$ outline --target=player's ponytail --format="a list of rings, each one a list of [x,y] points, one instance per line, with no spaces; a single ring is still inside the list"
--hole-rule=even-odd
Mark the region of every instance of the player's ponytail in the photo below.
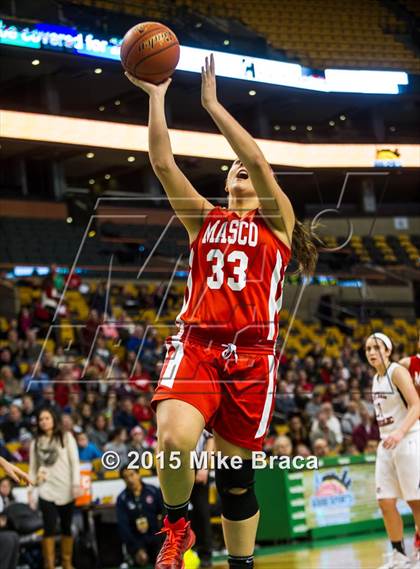
[[[316,268],[318,257],[317,249],[311,237],[311,235],[307,227],[300,221],[296,218],[292,238],[292,255],[297,261],[299,266],[298,271],[307,276],[312,276],[314,273]]]

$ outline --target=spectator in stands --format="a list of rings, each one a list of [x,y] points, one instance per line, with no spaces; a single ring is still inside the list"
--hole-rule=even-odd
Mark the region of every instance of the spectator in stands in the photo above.
[[[61,417],[62,423],[63,432],[68,432],[73,433],[74,429],[75,426],[74,421],[71,415],[67,413],[63,413]]]
[[[100,413],[95,417],[93,426],[88,427],[87,432],[89,438],[101,451],[105,445],[108,441],[108,435],[109,431],[108,422],[104,413]]]
[[[348,404],[346,413],[343,416],[341,420],[341,424],[343,435],[351,437],[354,430],[361,422],[361,418],[359,412],[359,408],[354,401],[350,401]]]
[[[74,508],[74,500],[81,494],[80,483],[80,466],[77,445],[72,434],[63,432],[60,421],[51,408],[39,410],[37,417],[37,429],[35,438],[31,445],[30,456],[30,478],[36,481],[39,497],[39,507],[42,513],[44,525],[44,533],[42,543],[42,547],[45,569],[55,569],[55,538],[57,519],[59,516],[62,536],[61,541],[62,569],[72,569],[72,561],[73,541],[71,527]],[[29,502],[31,506],[35,507],[33,492],[29,491]]]
[[[345,436],[341,447],[341,453],[342,455],[351,456],[356,456],[360,454],[356,446],[352,441],[353,440],[349,437]]]
[[[4,442],[1,431],[0,429],[0,459],[2,458],[10,462],[15,462],[15,458],[10,452],[5,445]]]
[[[301,456],[305,458],[311,456],[311,452],[309,448],[304,444],[302,443],[300,443],[296,446],[295,451],[293,454],[295,456]]]
[[[36,423],[36,413],[34,404],[32,396],[29,394],[25,393],[22,398],[22,408],[21,406],[22,413],[22,417],[28,430],[32,430]]]
[[[60,406],[56,403],[55,398],[55,393],[54,386],[52,383],[44,386],[42,390],[42,397],[40,405],[45,408],[52,408],[55,414],[61,414],[62,410]]]
[[[117,499],[116,510],[118,527],[122,541],[126,546],[128,551],[135,563],[141,567],[154,563],[162,543],[161,535],[155,535],[161,526],[163,511],[163,500],[159,489],[143,482],[138,471],[129,469],[124,465],[120,473],[126,484],[126,489],[121,492]]]
[[[22,432],[19,438],[19,445],[16,450],[14,454],[18,462],[29,463],[30,455],[30,447],[32,439],[32,434],[29,432]]]
[[[356,390],[352,389],[350,393],[350,401],[354,401],[358,406],[362,401],[361,394],[360,390]]]
[[[133,406],[133,414],[138,422],[140,423],[144,421],[151,421],[153,418],[153,413],[151,409],[150,404],[146,396],[143,394],[137,397],[136,401]]]
[[[42,286],[41,307],[49,311],[51,320],[54,315],[57,308],[60,295],[54,285],[54,280],[52,275],[48,275],[44,280]]]
[[[96,341],[96,347],[95,345],[94,355],[99,357],[101,360],[105,365],[109,365],[111,362],[112,356],[111,352],[107,347],[105,339],[102,337],[98,337]]]
[[[55,380],[58,375],[60,371],[58,367],[56,365],[54,359],[54,354],[48,351],[44,353],[42,360],[43,370],[48,376],[51,380]]]
[[[140,325],[136,325],[133,334],[129,338],[126,344],[127,351],[137,354],[140,347],[142,343],[144,334],[144,328]]]
[[[305,412],[311,420],[316,416],[321,408],[323,390],[318,387],[314,390],[312,399],[308,402],[305,408]]]
[[[86,430],[91,422],[93,414],[93,411],[91,405],[85,401],[81,403],[80,408],[80,419],[81,425],[84,430]]]
[[[137,452],[140,458],[147,448],[145,444],[145,434],[144,429],[140,426],[135,426],[130,433],[130,441],[128,445],[128,452],[133,451]]]
[[[337,414],[342,415],[346,412],[349,400],[349,395],[348,390],[349,388],[347,382],[341,379],[337,381],[336,388],[336,394],[332,401],[334,410]]]
[[[291,439],[294,448],[300,443],[302,443],[309,447],[309,438],[308,433],[306,428],[303,424],[302,419],[300,415],[295,415],[290,418],[289,423],[289,436]]]
[[[63,411],[70,414],[75,417],[78,417],[78,420],[80,420],[79,408],[81,401],[81,394],[79,390],[73,390],[69,392],[67,405],[64,407]]]
[[[93,414],[97,414],[103,406],[103,401],[102,403],[101,398],[97,392],[92,389],[88,389],[88,390],[85,395],[85,402],[89,404]]]
[[[23,386],[23,391],[28,392],[32,395],[36,404],[40,403],[42,398],[42,392],[45,385],[50,383],[50,380],[47,374],[43,371],[41,363],[32,363],[27,374],[22,378]]]
[[[107,400],[106,405],[104,409],[104,413],[108,422],[108,426],[113,429],[114,425],[114,417],[117,411],[118,404],[117,393],[113,390],[109,390],[107,394]]]
[[[353,441],[359,451],[360,452],[364,452],[369,440],[379,441],[379,429],[373,414],[370,413],[366,405],[362,403],[359,407],[359,411],[361,420],[360,424],[355,428],[352,434]]]
[[[327,423],[329,428],[334,432],[337,444],[341,444],[343,439],[342,428],[339,420],[333,411],[333,407],[331,403],[327,402],[322,404],[321,409],[327,414]]]
[[[292,443],[289,437],[284,435],[280,435],[275,439],[272,450],[272,455],[280,457],[281,456],[292,456]]]
[[[21,381],[15,377],[13,372],[13,368],[9,366],[4,366],[0,372],[0,380],[4,386],[4,391],[6,395],[13,399],[14,398],[20,396],[22,391]]]
[[[22,351],[22,343],[19,339],[18,332],[16,329],[9,329],[7,336],[7,345],[12,354],[13,360],[19,359],[19,357]]]
[[[123,427],[127,429],[127,431],[131,431],[138,423],[133,413],[133,405],[132,401],[129,397],[125,397],[121,402],[120,406],[120,410],[116,412],[114,419],[114,423],[116,427]]]
[[[277,416],[281,422],[286,422],[291,415],[297,411],[296,407],[294,395],[288,391],[287,384],[285,381],[280,381],[278,390],[276,395],[275,406]]]
[[[109,442],[104,446],[104,451],[111,451],[115,452],[119,455],[121,463],[124,464],[128,462],[128,448],[126,443],[127,441],[127,432],[125,428],[121,427],[116,427],[109,437]]]
[[[18,331],[20,339],[24,339],[26,336],[26,332],[32,328],[33,322],[32,316],[29,307],[22,306],[20,312],[18,316]]]
[[[11,479],[7,476],[0,479],[0,500],[3,504],[4,509],[11,503],[15,502],[15,498],[13,494],[13,483]]]
[[[0,426],[1,432],[2,430],[4,440],[6,443],[18,441],[21,431],[25,429],[26,425],[22,417],[22,413],[20,408],[18,405],[12,404],[9,409],[9,413],[6,419]]]
[[[87,321],[85,326],[81,329],[81,338],[82,352],[85,357],[90,353],[93,343],[95,339],[98,326],[100,326],[101,322],[97,310],[91,310]]]
[[[318,438],[314,440],[313,447],[313,452],[316,457],[321,458],[331,455],[331,452],[328,443],[325,439],[326,438]]]
[[[334,448],[337,446],[337,441],[336,436],[333,430],[329,427],[328,422],[328,416],[326,411],[321,409],[317,415],[317,419],[313,422],[310,435],[310,439],[312,444],[313,449],[315,450],[315,442],[321,439],[325,440],[329,447]]]
[[[19,369],[12,355],[12,351],[7,346],[0,350],[0,371],[4,366],[11,367],[13,372],[14,376],[18,376],[19,374]]]
[[[79,392],[81,387],[77,383],[76,376],[71,366],[66,366],[61,369],[59,374],[57,377],[57,382],[55,385],[55,400],[59,406],[63,409],[68,405],[69,401],[69,397],[70,393]]]
[[[135,365],[133,373],[129,378],[129,384],[135,393],[142,392],[148,393],[152,391],[152,386],[150,374],[146,371],[143,370],[141,362],[138,360]]]
[[[96,290],[92,294],[91,309],[96,311],[99,316],[103,315],[105,311],[109,311],[109,306],[108,309],[106,305],[107,301],[106,283],[100,282],[97,286]]]
[[[99,449],[94,443],[90,441],[86,433],[82,431],[76,434],[76,439],[78,447],[79,457],[80,461],[89,462],[96,459],[100,458],[102,456],[102,452]]]
[[[23,344],[23,357],[26,361],[31,362],[36,362],[41,354],[42,346],[37,341],[37,333],[35,329],[31,329],[26,331],[26,338]]]
[[[16,569],[19,555],[19,537],[16,532],[3,530],[2,527],[6,522],[5,518],[0,518],[0,550],[1,554],[0,559],[0,569]],[[31,484],[32,482],[28,474],[23,471],[0,456],[0,466],[11,479],[18,483],[21,481],[27,484]],[[4,508],[3,501],[0,496],[0,515]]]
[[[367,442],[365,449],[365,454],[376,454],[378,447],[379,441],[377,440],[369,439]]]

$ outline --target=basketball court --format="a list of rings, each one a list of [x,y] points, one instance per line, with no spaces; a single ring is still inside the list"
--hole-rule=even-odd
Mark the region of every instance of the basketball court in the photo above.
[[[300,545],[261,549],[256,558],[255,569],[377,569],[383,562],[383,555],[389,551],[388,544],[384,534],[374,534],[357,539],[344,540],[327,540],[312,546],[306,543]],[[412,534],[406,536],[406,547],[411,554]],[[224,562],[216,562],[216,567],[225,567]]]

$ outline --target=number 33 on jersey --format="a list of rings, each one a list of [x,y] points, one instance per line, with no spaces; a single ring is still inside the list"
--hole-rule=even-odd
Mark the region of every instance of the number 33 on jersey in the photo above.
[[[185,337],[188,332],[216,342],[233,342],[238,345],[274,344],[278,333],[278,316],[281,306],[284,276],[291,253],[290,248],[275,235],[257,209],[249,211],[242,218],[235,212],[216,206],[206,217],[198,235],[191,246],[189,262],[190,267],[183,307],[177,318],[177,323],[180,327],[180,338]]]

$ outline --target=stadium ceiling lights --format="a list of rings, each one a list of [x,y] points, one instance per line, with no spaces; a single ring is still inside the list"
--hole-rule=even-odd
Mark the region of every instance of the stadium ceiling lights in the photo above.
[[[129,152],[148,152],[148,126],[96,120],[13,111],[0,109],[2,134],[4,138],[81,146],[89,148],[107,148]],[[382,165],[420,168],[420,146],[413,144],[398,144],[393,141],[392,148],[397,147],[399,155],[397,163],[394,158],[386,158],[386,163],[377,164],[377,157],[389,147],[388,143],[368,144],[324,144],[289,142],[275,140],[259,139],[257,142],[269,162],[273,165],[291,166],[307,168],[343,167],[356,168],[365,167],[369,168]],[[237,157],[226,140],[222,135],[203,132],[170,129],[170,136],[174,155],[207,158],[223,161],[232,161]],[[87,152],[86,157],[94,157],[94,152]]]
[[[408,85],[408,74],[401,71],[360,70],[326,69],[324,73],[314,72],[297,64],[230,53],[214,51],[217,75],[223,77],[324,92],[340,92],[374,94],[399,94],[401,85]],[[41,23],[23,27],[20,22],[0,20],[0,44],[42,50],[60,51],[73,54],[118,61],[120,60],[120,46],[122,39],[113,37],[106,39],[97,38],[91,33],[85,33],[73,28]],[[210,54],[209,50],[185,46],[181,46],[181,54],[177,70],[200,73],[204,58]]]

